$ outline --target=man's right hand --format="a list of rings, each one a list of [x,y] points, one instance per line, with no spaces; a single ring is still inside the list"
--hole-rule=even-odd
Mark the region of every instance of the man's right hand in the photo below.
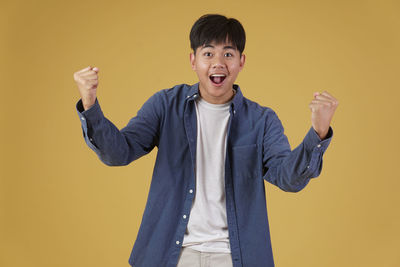
[[[78,87],[81,96],[82,102],[85,111],[86,110],[90,108],[90,107],[94,105],[96,98],[96,92],[98,84],[98,73],[99,69],[96,67],[93,68],[89,66],[89,67],[85,68],[74,73],[73,77]]]

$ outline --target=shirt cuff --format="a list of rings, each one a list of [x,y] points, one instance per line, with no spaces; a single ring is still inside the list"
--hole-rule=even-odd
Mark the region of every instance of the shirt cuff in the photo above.
[[[81,98],[76,104],[76,109],[81,122],[81,126],[83,131],[83,136],[85,140],[89,147],[93,149],[94,151],[98,152],[98,148],[92,136],[93,132],[93,125],[100,123],[104,116],[99,104],[99,103],[96,97],[96,99],[94,105],[89,108],[90,109],[84,110]]]
[[[84,109],[82,101],[82,99],[79,100],[76,105],[76,108],[78,115],[82,121],[88,120],[94,123],[102,119],[103,117],[104,116],[100,106],[97,97],[94,104],[89,109],[85,110]]]
[[[325,138],[326,139],[321,140],[321,139],[316,132],[313,127],[310,127],[310,128],[304,139],[304,143],[306,147],[307,148],[311,150],[315,148],[322,151],[323,152],[326,150],[330,143],[333,136],[333,130],[331,126],[330,126],[327,134]]]

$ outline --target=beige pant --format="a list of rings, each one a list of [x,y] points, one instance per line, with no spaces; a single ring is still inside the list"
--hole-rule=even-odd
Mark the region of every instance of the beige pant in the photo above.
[[[177,267],[232,267],[233,265],[232,261],[232,257],[230,253],[203,252],[197,251],[188,247],[182,247],[178,262]]]

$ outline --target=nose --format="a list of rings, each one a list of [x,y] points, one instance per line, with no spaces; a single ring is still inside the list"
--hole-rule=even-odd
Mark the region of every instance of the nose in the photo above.
[[[219,55],[216,55],[213,60],[212,65],[213,69],[223,69],[225,66],[224,60],[223,56]]]

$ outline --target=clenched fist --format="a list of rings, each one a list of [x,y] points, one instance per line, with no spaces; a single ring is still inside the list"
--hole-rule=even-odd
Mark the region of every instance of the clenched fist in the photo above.
[[[99,69],[96,67],[93,68],[89,66],[89,67],[83,69],[74,73],[74,79],[78,87],[81,96],[82,102],[84,109],[85,110],[89,109],[95,102],[96,98],[96,91],[98,84],[98,73]]]
[[[322,140],[325,138],[328,132],[332,118],[337,107],[339,103],[337,99],[336,99],[331,95],[325,91],[321,93],[318,92],[314,93],[314,98],[309,105],[311,112],[311,117],[312,125],[314,129]]]

